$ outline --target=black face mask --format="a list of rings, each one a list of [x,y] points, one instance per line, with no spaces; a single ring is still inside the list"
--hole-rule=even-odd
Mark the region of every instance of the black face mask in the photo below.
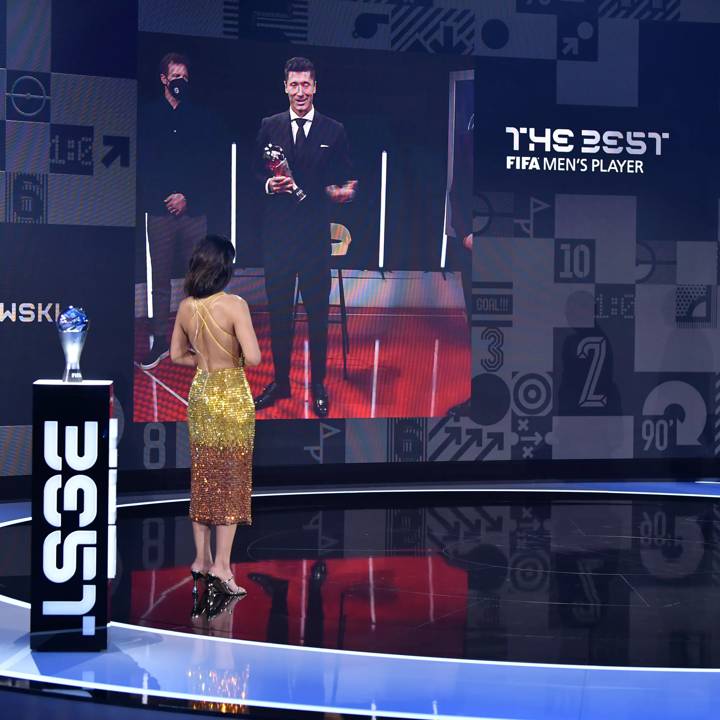
[[[168,88],[171,95],[179,102],[188,99],[189,91],[189,82],[183,78],[176,78],[168,83]]]

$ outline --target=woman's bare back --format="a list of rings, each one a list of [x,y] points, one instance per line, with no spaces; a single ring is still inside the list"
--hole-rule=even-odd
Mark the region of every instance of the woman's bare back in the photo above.
[[[203,299],[190,298],[186,299],[187,309],[184,316],[181,320],[183,328],[193,348],[198,356],[198,367],[207,371],[213,371],[240,366],[242,354],[241,346],[234,329],[236,322],[235,314],[239,311],[240,297],[220,293]]]
[[[261,362],[261,354],[247,303],[241,297],[220,292],[205,298],[188,297],[181,302],[178,308],[171,346],[171,357],[175,363],[199,368],[209,372],[246,365],[255,366]]]

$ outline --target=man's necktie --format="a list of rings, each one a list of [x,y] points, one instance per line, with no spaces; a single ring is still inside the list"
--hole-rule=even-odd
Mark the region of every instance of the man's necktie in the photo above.
[[[303,151],[302,150],[305,144],[306,138],[304,126],[307,121],[305,118],[295,118],[294,120],[297,124],[297,132],[295,138],[295,145],[296,155]]]

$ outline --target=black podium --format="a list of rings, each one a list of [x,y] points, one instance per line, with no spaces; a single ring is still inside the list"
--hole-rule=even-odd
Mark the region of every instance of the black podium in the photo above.
[[[108,596],[108,579],[115,575],[116,537],[117,421],[112,418],[113,386],[111,381],[64,382],[52,380],[37,380],[33,387],[32,542],[31,565],[31,619],[30,646],[36,650],[61,651],[73,650],[84,651],[105,649],[107,645]]]

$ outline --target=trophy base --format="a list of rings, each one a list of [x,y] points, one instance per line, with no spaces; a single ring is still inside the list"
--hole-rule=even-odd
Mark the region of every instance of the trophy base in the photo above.
[[[73,383],[78,382],[82,382],[83,380],[81,372],[79,368],[66,368],[62,378],[63,382]]]
[[[299,203],[306,199],[307,195],[303,190],[298,187],[295,187],[292,194],[298,204]]]

